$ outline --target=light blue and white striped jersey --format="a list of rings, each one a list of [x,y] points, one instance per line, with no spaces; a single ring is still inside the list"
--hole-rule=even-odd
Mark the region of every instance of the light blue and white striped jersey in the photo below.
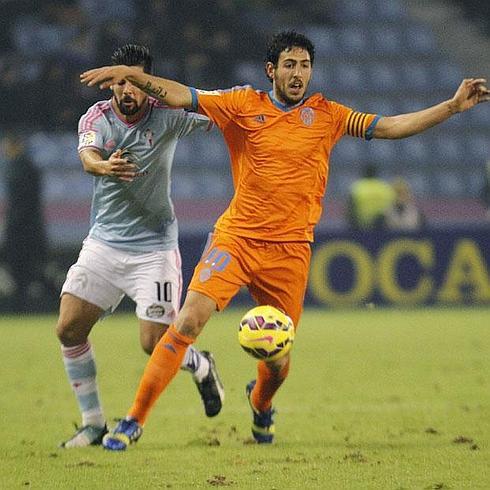
[[[197,128],[209,130],[213,124],[204,116],[181,109],[174,109],[163,105],[153,98],[149,98],[148,110],[138,121],[128,124],[115,113],[110,100],[96,103],[80,118],[78,131],[79,137],[78,151],[91,147],[100,151],[104,159],[108,159],[111,154],[118,149],[124,149],[123,156],[127,156],[128,160],[138,165],[140,174],[131,182],[123,182],[114,177],[104,176],[94,177],[94,188],[92,202],[89,235],[111,246],[129,251],[141,252],[174,249],[178,242],[178,225],[170,195],[171,181],[171,169],[178,139],[190,133]]]

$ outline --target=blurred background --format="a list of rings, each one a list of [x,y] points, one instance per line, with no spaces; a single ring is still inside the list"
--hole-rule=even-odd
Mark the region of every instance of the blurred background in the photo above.
[[[318,0],[306,3],[287,0],[104,0],[62,0],[56,1],[0,0],[0,87],[3,109],[0,116],[0,244],[0,311],[51,311],[57,308],[59,291],[69,265],[75,261],[88,227],[93,178],[83,172],[76,150],[78,118],[96,101],[110,98],[110,93],[82,86],[77,79],[81,71],[109,63],[114,48],[129,42],[148,44],[155,59],[155,73],[203,89],[225,88],[249,83],[258,89],[270,90],[262,67],[269,35],[290,27],[306,34],[316,45],[316,57],[310,93],[320,91],[327,97],[362,111],[388,115],[417,110],[451,97],[464,76],[490,76],[490,3],[473,1],[391,0]],[[490,104],[483,105],[456,117],[422,135],[399,141],[360,141],[346,136],[334,150],[324,212],[318,230],[307,302],[319,306],[382,304],[412,305],[439,303],[490,304],[489,256],[490,242]],[[227,151],[218,131],[210,135],[195,134],[179,142],[173,173],[173,195],[180,224],[185,280],[189,276],[215,220],[225,208],[232,194]],[[355,186],[365,177],[385,184],[386,206],[371,219],[358,213],[364,207]]]

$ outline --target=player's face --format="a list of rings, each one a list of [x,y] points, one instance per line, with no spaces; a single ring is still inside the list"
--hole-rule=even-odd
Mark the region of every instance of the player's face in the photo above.
[[[273,81],[273,86],[274,96],[281,102],[286,104],[293,105],[301,101],[305,94],[312,75],[312,66],[310,56],[307,50],[299,47],[294,47],[289,50],[282,51],[280,55],[276,67],[269,62],[266,66],[267,73]]]
[[[112,86],[114,98],[118,108],[122,115],[127,116],[135,116],[145,109],[148,97],[147,94],[126,80],[121,80],[119,83]]]

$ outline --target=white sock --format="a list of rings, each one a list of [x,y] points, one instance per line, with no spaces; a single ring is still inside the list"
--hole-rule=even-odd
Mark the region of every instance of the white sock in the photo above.
[[[82,426],[91,425],[102,428],[105,424],[105,419],[99,398],[98,389],[96,379],[96,367],[94,353],[88,341],[83,344],[77,346],[69,347],[61,346],[63,360],[68,378],[76,397],[82,417]]]
[[[208,359],[204,356],[197,350],[191,345],[187,349],[186,353],[182,362],[181,369],[191,372],[193,376],[196,381],[201,382],[203,378],[207,376],[209,372],[209,363]]]

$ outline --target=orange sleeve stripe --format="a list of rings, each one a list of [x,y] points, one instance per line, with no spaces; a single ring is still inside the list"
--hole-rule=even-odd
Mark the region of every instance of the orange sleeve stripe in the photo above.
[[[352,120],[354,119],[355,115],[354,111],[353,113],[352,111],[349,115],[347,120],[346,131],[347,134],[352,135],[353,131],[352,130]]]
[[[364,130],[364,122],[367,116],[366,114],[363,114],[359,116],[358,119],[356,130],[358,136],[360,136],[364,133],[363,128]]]
[[[346,133],[351,136],[365,138],[366,131],[369,124],[375,115],[353,111],[349,115],[347,119],[346,126]]]
[[[359,136],[358,131],[358,125],[360,117],[360,113],[356,112],[353,112],[350,118],[350,126],[349,124],[350,134],[353,136]]]

